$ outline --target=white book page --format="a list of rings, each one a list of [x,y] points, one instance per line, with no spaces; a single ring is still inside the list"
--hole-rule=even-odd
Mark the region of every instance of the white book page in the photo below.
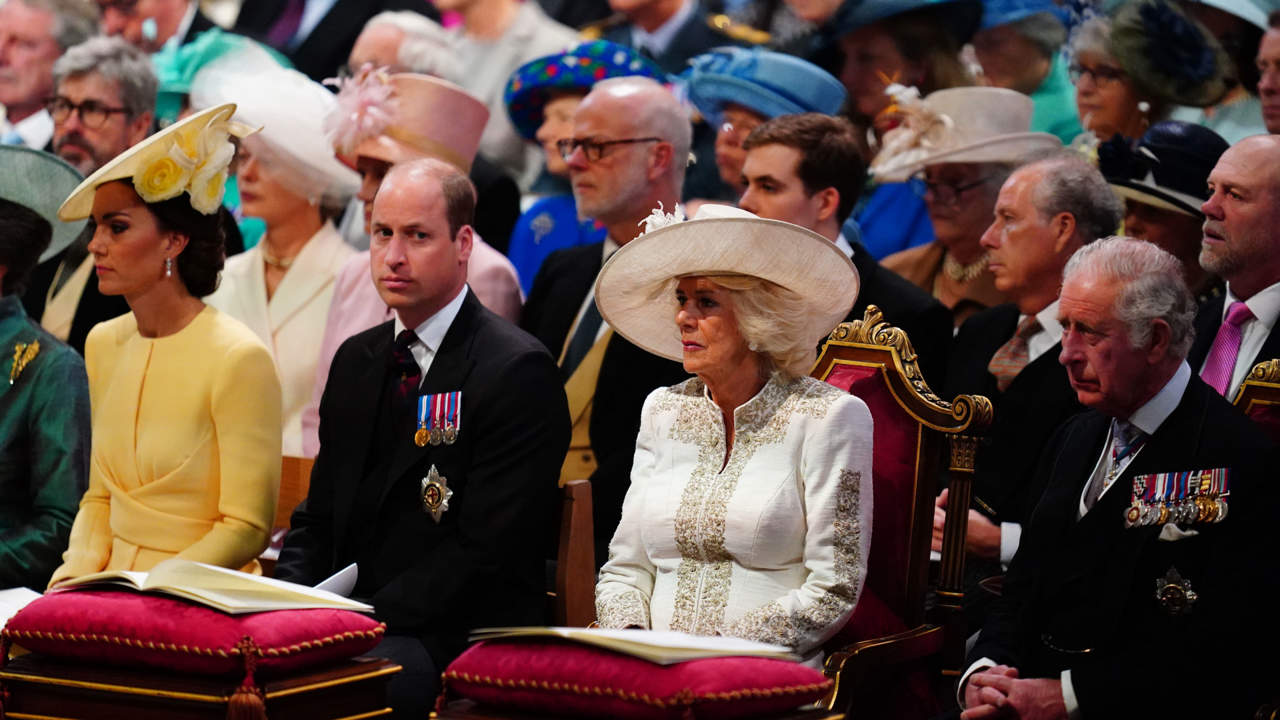
[[[351,564],[315,585],[315,589],[330,592],[345,597],[350,597],[358,578],[358,568],[356,562]]]

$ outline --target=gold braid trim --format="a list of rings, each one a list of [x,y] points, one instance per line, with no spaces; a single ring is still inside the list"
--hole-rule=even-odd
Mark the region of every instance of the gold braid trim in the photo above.
[[[51,640],[74,643],[95,643],[207,656],[230,657],[241,655],[243,651],[239,646],[229,649],[201,647],[85,633],[81,634],[39,631],[13,630],[5,629],[0,634],[0,639],[21,645],[23,639]],[[312,649],[357,640],[377,639],[385,633],[385,623],[380,623],[374,629],[366,631],[349,631],[288,646],[258,650],[258,654],[267,657],[284,657]]]
[[[687,706],[697,702],[735,701],[745,699],[780,697],[815,692],[826,692],[834,684],[831,680],[803,685],[786,687],[763,688],[714,693],[696,694],[686,688],[667,698],[632,692],[610,687],[580,685],[571,683],[496,678],[488,675],[473,675],[463,672],[448,670],[442,676],[445,691],[450,680],[499,688],[518,689],[531,689],[565,693],[582,696],[613,697],[627,701],[640,703],[660,708]]]

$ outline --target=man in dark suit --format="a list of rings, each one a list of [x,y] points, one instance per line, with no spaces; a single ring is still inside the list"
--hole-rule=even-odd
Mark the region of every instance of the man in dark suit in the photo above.
[[[0,145],[20,145],[36,150],[49,150],[53,127],[46,103],[53,90],[53,67],[57,59],[69,48],[92,36],[96,31],[97,20],[94,6],[86,0],[54,3],[49,0],[18,0],[0,4],[0,107],[5,108],[0,120]]]
[[[639,234],[641,222],[660,206],[673,213],[678,202],[690,140],[690,125],[678,101],[660,84],[643,77],[626,77],[599,81],[575,112],[571,151],[566,157],[579,214],[601,222],[609,232],[604,242],[563,249],[549,256],[538,272],[525,307],[521,324],[559,358],[569,400],[574,435],[561,472],[561,481],[588,478],[592,485],[597,564],[602,564],[621,515],[622,502],[627,491],[643,401],[650,391],[688,378],[681,365],[643,351],[609,329],[595,307],[593,285],[606,257]]]
[[[991,597],[976,582],[1001,572],[1018,548],[1020,533],[1043,489],[1032,473],[1042,448],[1060,424],[1082,409],[1058,360],[1062,327],[1057,321],[1059,277],[1075,250],[1116,229],[1123,211],[1102,174],[1076,155],[1064,153],[1024,166],[1013,173],[1002,186],[995,205],[995,219],[981,239],[988,252],[996,287],[1013,299],[1012,303],[997,306],[974,315],[962,325],[953,343],[950,369],[943,387],[944,397],[980,393],[994,402],[995,422],[977,456],[973,506],[968,517],[966,545],[969,554],[966,610],[971,626],[980,627]],[[935,509],[933,548],[940,549],[947,496],[944,490]]]
[[[1280,357],[1280,236],[1280,135],[1265,135],[1246,138],[1225,151],[1209,176],[1210,198],[1200,207],[1205,215],[1200,262],[1204,269],[1227,280],[1225,293],[1202,304],[1196,320],[1196,340],[1187,359],[1205,382],[1231,400],[1255,363]]]
[[[1152,244],[1125,238],[1110,238],[1081,249],[1066,268],[1058,312],[1063,331],[1061,360],[1080,401],[1092,409],[1068,421],[1053,438],[1036,469],[1047,486],[1003,585],[1003,593],[970,655],[972,664],[960,683],[967,717],[1249,717],[1274,687],[1275,660],[1266,657],[1278,633],[1271,606],[1280,586],[1273,521],[1278,508],[1271,442],[1192,373],[1184,358],[1191,341],[1194,302],[1175,258]]]
[[[171,39],[176,38],[179,45],[185,45],[195,40],[201,34],[217,25],[200,10],[198,0],[138,0],[130,2],[115,2],[108,0],[95,0],[102,12],[99,24],[104,35],[120,35],[131,44],[149,53],[159,52]]]
[[[277,577],[311,585],[353,561],[360,569],[353,595],[369,601],[389,630],[374,654],[390,657],[405,668],[390,685],[391,702],[400,717],[425,717],[438,688],[439,673],[465,646],[469,630],[482,626],[540,624],[544,622],[544,572],[555,528],[556,472],[564,456],[569,430],[564,395],[554,361],[535,339],[482,307],[464,283],[472,241],[473,187],[462,172],[442,161],[427,159],[398,164],[389,172],[375,200],[372,219],[371,270],[380,295],[396,314],[395,320],[350,337],[336,354],[320,407],[320,447],[307,498],[293,515],[277,569]]]
[[[742,144],[747,153],[742,171],[747,188],[739,203],[740,207],[762,217],[797,224],[826,237],[852,259],[862,284],[846,320],[862,319],[868,305],[878,305],[889,323],[903,329],[910,338],[926,381],[942,382],[953,328],[950,311],[933,297],[880,265],[858,241],[841,235],[841,226],[851,213],[865,182],[865,168],[853,126],[844,118],[812,113],[776,117],[757,127]]]

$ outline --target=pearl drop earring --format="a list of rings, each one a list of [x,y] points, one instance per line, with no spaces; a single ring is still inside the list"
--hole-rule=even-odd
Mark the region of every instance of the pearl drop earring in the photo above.
[[[167,278],[172,276],[173,266],[173,262],[171,258],[166,257],[164,264],[164,269],[165,277]]]

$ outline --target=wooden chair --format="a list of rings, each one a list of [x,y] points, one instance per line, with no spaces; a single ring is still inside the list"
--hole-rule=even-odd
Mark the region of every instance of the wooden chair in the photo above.
[[[273,522],[272,537],[277,537],[280,530],[287,530],[290,526],[291,516],[294,510],[307,496],[314,459],[310,458],[286,456],[282,458],[282,470],[276,512]],[[258,558],[264,575],[273,576],[280,542],[276,540],[273,545]]]
[[[963,580],[964,544],[977,436],[991,424],[993,410],[986,397],[962,395],[949,404],[931,392],[917,365],[915,353],[905,332],[884,322],[880,310],[872,304],[860,320],[841,324],[832,332],[810,375],[847,390],[868,404],[874,420],[873,497],[873,527],[866,582],[859,604],[846,627],[827,645],[826,674],[837,682],[827,706],[854,715],[903,717],[910,714],[900,696],[885,706],[875,702],[886,695],[885,681],[904,678],[903,669],[940,665],[945,676],[958,675],[964,657]],[[946,515],[963,521],[946,523],[936,604],[932,613],[926,613],[934,502],[939,465],[948,446],[952,477]],[[919,715],[931,714],[927,675],[923,687],[907,688],[906,697],[920,697]]]
[[[1241,410],[1271,436],[1273,440],[1280,442],[1280,359],[1272,359],[1255,365],[1241,386],[1234,400],[1234,405]]]
[[[595,621],[594,589],[596,576],[595,569],[591,485],[587,479],[568,481],[563,488],[553,608],[553,623],[562,626],[586,627]]]

